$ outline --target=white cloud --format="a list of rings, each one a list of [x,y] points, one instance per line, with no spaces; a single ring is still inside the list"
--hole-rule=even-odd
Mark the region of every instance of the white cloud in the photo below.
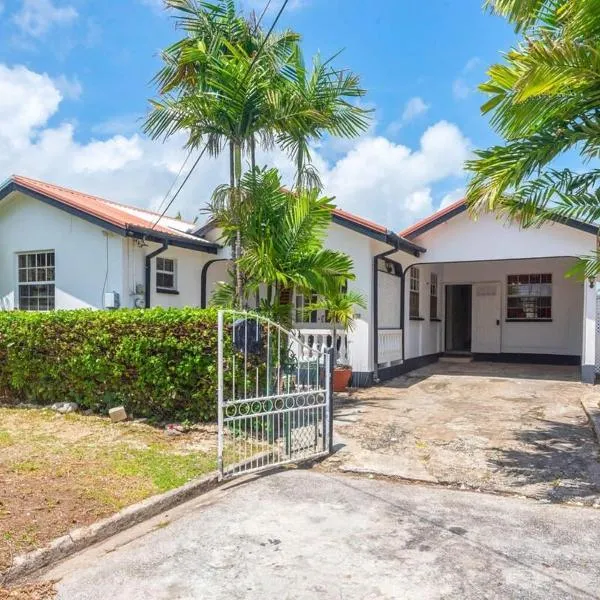
[[[97,131],[98,138],[84,143],[77,141],[75,125],[57,117],[63,95],[49,75],[35,73],[23,67],[9,68],[0,64],[0,180],[12,173],[43,179],[118,201],[151,208],[158,206],[181,166],[186,155],[183,149],[184,136],[171,138],[167,143],[153,142],[136,133],[116,133],[116,122],[107,136]],[[441,120],[423,132],[418,149],[413,149],[372,133],[354,142],[353,146],[328,161],[324,148],[314,150],[313,158],[325,185],[324,193],[335,196],[339,206],[398,230],[432,211],[434,203],[431,190],[434,184],[461,176],[464,161],[469,155],[470,143],[455,125]],[[205,205],[214,187],[228,180],[227,156],[217,160],[203,158],[172,208],[172,212],[180,211],[190,219]],[[294,169],[282,151],[274,150],[268,153],[259,153],[258,163],[277,166],[281,171],[285,182],[291,183]]]
[[[0,144],[4,147],[8,146],[19,147],[25,145],[35,129],[45,124],[48,120],[58,109],[62,96],[52,79],[45,74],[41,75],[33,72],[22,66],[17,66],[12,69],[0,64]]]
[[[54,5],[51,0],[23,0],[21,8],[14,16],[13,20],[23,33],[27,34],[34,37],[40,37],[46,33],[49,29],[55,25],[65,25],[72,22],[78,17],[78,13],[74,7],[69,5],[59,6]]]
[[[452,88],[452,92],[455,99],[460,100],[466,99],[474,90],[474,86],[469,83],[466,76],[480,65],[481,61],[480,57],[472,57],[466,62],[461,71],[461,74],[453,81]]]
[[[422,98],[418,97],[412,97],[406,104],[402,116],[402,120],[406,122],[410,121],[423,114],[429,109],[429,105],[424,102]]]
[[[323,174],[327,192],[335,195],[340,205],[347,209],[398,229],[433,211],[433,202],[430,185],[450,177],[462,176],[464,162],[470,154],[470,143],[455,125],[442,120],[427,129],[420,139],[420,149],[414,150],[380,136],[366,139],[359,142],[356,147]]]
[[[63,97],[72,100],[78,100],[81,96],[83,89],[81,84],[77,78],[69,78],[64,75],[61,75],[53,80],[53,82]]]
[[[91,129],[94,134],[103,135],[115,135],[119,134],[124,135],[129,135],[138,131],[139,131],[142,117],[138,114],[124,114],[112,117],[93,126]]]
[[[463,78],[458,78],[454,80],[452,87],[453,96],[457,99],[460,100],[467,98],[470,94],[472,90],[471,88]]]
[[[442,209],[459,200],[465,197],[465,187],[459,187],[445,194],[442,199],[440,204],[439,209]]]
[[[397,134],[400,129],[407,123],[414,120],[428,111],[430,107],[422,98],[417,96],[418,97],[413,97],[408,100],[405,105],[400,119],[393,121],[388,125],[387,130],[391,135]]]
[[[473,57],[468,60],[463,69],[463,73],[466,73],[473,70],[481,64],[481,59],[478,57]]]

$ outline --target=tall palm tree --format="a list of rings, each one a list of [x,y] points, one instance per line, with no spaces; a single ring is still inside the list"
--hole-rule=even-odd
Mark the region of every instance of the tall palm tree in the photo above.
[[[227,202],[229,193],[225,186],[219,189],[213,199],[211,209],[225,241],[231,241],[240,226],[244,232],[244,253],[238,260],[247,279],[246,292],[251,293],[262,285],[266,285],[266,307],[289,315],[291,308],[288,302],[292,288],[302,292],[326,290],[332,280],[354,279],[352,261],[346,254],[324,248],[323,244],[329,227],[334,206],[330,198],[320,196],[316,189],[302,190],[293,194],[283,189],[280,176],[276,169],[256,169],[243,175],[241,183],[242,201],[232,209]],[[233,290],[226,287],[216,294],[221,304]]]
[[[146,121],[145,130],[153,139],[166,138],[182,130],[188,133],[187,147],[194,151],[204,146],[211,156],[218,156],[226,147],[229,151],[231,204],[237,203],[244,152],[254,160],[256,137],[265,148],[273,145],[273,118],[271,105],[267,102],[267,92],[272,89],[277,66],[291,51],[298,35],[289,31],[272,35],[267,39],[263,32],[238,15],[233,0],[222,0],[216,4],[191,0],[167,0],[167,5],[176,11],[177,25],[186,32],[186,36],[163,53],[164,65],[155,78],[160,96],[159,100],[152,101],[152,110]],[[241,254],[241,236],[239,230],[232,247],[234,259]],[[238,293],[241,297],[241,274],[234,263]]]
[[[365,110],[352,106],[346,99],[362,95],[356,75],[337,73],[326,63],[315,70],[315,76],[308,78],[302,74],[298,34],[288,31],[267,35],[256,25],[240,16],[236,9],[234,0],[218,0],[214,3],[195,0],[167,0],[167,5],[176,11],[177,24],[185,31],[185,37],[162,53],[165,64],[156,77],[160,99],[152,101],[152,110],[146,122],[145,131],[153,138],[168,137],[182,130],[188,133],[187,147],[197,149],[204,145],[209,153],[215,157],[228,147],[230,170],[229,194],[231,206],[240,202],[240,184],[244,157],[248,157],[254,169],[257,145],[267,149],[278,143],[295,156],[299,171],[298,182],[308,170],[308,140],[326,130],[335,135],[356,136],[369,125]],[[242,296],[242,276],[237,259],[241,254],[243,236],[240,228],[233,243],[234,265],[238,297]]]
[[[550,219],[559,221],[573,218],[596,223],[600,218],[600,171],[597,160],[600,155],[600,11],[597,0],[488,0],[487,5],[491,11],[507,18],[523,36],[522,41],[507,54],[505,63],[492,65],[488,72],[489,80],[479,88],[491,96],[482,107],[482,113],[491,115],[491,124],[504,139],[504,143],[476,152],[477,158],[467,164],[473,175],[468,187],[467,199],[473,210],[488,210],[505,213],[525,226],[535,225]],[[600,273],[600,257],[596,251],[579,262],[578,274],[593,278]],[[579,156],[583,169],[557,168],[558,160],[573,160]]]
[[[296,171],[295,187],[322,187],[318,173],[311,164],[310,141],[322,138],[325,134],[340,137],[350,138],[357,137],[368,128],[370,121],[370,111],[352,102],[364,96],[366,92],[360,85],[359,77],[351,71],[333,69],[332,63],[336,56],[323,62],[318,54],[313,59],[312,69],[307,69],[300,46],[296,44],[285,66],[285,78],[278,92],[285,97],[284,102],[295,111],[297,118],[277,124],[277,142],[288,154],[294,163]]]

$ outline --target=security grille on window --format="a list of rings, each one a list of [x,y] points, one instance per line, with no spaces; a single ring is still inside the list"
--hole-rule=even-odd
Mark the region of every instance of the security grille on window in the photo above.
[[[412,267],[410,270],[410,287],[409,310],[409,317],[419,317],[420,291],[420,273],[418,268]]]
[[[18,254],[18,301],[19,309],[29,311],[46,311],[55,309],[55,251],[44,251]]]
[[[546,321],[552,319],[552,274],[526,274],[522,275],[508,275],[507,280],[507,321]]]
[[[430,319],[438,319],[438,278],[436,273],[431,273],[430,286]]]
[[[176,290],[176,260],[162,257],[157,257],[156,261],[156,283],[157,291],[172,291]]]

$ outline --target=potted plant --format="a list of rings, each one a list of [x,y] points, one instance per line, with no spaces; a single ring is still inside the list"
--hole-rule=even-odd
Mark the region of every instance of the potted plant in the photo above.
[[[334,371],[332,375],[334,392],[346,391],[352,375],[352,367],[347,364],[338,363],[337,332],[339,326],[345,331],[353,331],[355,324],[355,307],[366,308],[366,303],[363,295],[354,291],[348,291],[345,284],[334,283],[330,286],[317,302],[308,307],[309,311],[320,309],[325,310],[327,317],[332,329],[332,340]]]

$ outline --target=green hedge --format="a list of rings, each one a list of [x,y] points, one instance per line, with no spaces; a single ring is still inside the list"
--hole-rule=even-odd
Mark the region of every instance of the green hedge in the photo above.
[[[145,310],[92,311],[88,310],[60,311],[44,313],[0,312],[0,390],[13,399],[44,404],[66,401],[76,401],[81,407],[101,411],[122,404],[137,417],[143,416],[158,419],[184,419],[208,421],[216,418],[217,376],[217,313],[213,310],[157,308]],[[226,371],[226,380],[231,376]]]

